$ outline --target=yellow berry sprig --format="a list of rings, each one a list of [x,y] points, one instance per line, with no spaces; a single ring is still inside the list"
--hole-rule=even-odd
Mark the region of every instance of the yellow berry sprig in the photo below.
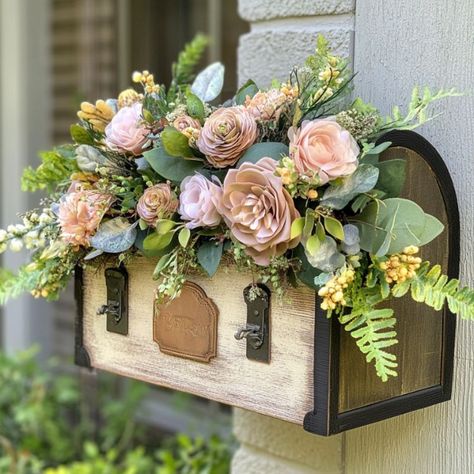
[[[150,94],[159,92],[160,86],[154,82],[154,76],[146,70],[142,71],[143,72],[135,71],[132,75],[132,81],[138,84],[142,84],[143,87],[146,93]]]
[[[322,310],[334,310],[338,305],[345,306],[347,303],[345,299],[345,291],[354,280],[355,272],[353,268],[349,267],[342,270],[340,274],[333,277],[318,291],[318,295],[324,299],[320,305]]]
[[[402,252],[389,256],[388,260],[379,264],[380,269],[384,272],[386,282],[390,284],[393,283],[401,283],[406,281],[415,277],[417,271],[420,267],[422,260],[421,258],[414,256],[419,252],[419,248],[415,246],[411,246],[404,248]]]
[[[87,102],[82,102],[80,106],[80,111],[77,112],[77,116],[82,120],[89,122],[93,129],[100,133],[104,133],[105,128],[112,119],[114,115],[113,109],[103,100],[97,100],[95,105],[91,103]]]

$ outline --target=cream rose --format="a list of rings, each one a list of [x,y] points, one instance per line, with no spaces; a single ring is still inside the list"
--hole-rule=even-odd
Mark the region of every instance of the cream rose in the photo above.
[[[360,150],[354,138],[333,119],[320,119],[311,121],[303,121],[300,128],[291,127],[288,132],[290,143],[290,156],[293,160],[298,171],[302,174],[318,174],[322,184],[339,177],[350,175],[355,171],[358,165],[358,157]]]

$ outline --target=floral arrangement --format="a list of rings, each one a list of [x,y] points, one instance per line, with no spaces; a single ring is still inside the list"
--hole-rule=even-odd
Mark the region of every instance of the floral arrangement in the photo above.
[[[418,256],[419,249],[443,232],[443,224],[411,201],[399,197],[405,178],[404,160],[379,161],[379,156],[391,143],[379,140],[388,130],[410,130],[428,121],[427,107],[434,101],[458,94],[453,90],[432,92],[415,88],[405,115],[396,106],[390,117],[383,118],[375,108],[359,99],[348,102],[352,77],[345,60],[332,54],[323,36],[318,39],[316,50],[301,67],[295,67],[286,82],[274,81],[269,89],[261,89],[250,79],[231,99],[218,106],[212,105],[222,89],[224,69],[220,63],[212,64],[195,76],[193,71],[206,45],[206,38],[198,35],[177,58],[170,87],[155,83],[155,77],[147,71],[133,73],[132,79],[137,87],[122,91],[117,98],[81,104],[78,123],[71,126],[73,143],[42,154],[38,169],[25,169],[21,184],[25,191],[47,190],[40,209],[24,213],[22,223],[0,231],[0,251],[30,249],[32,259],[15,274],[5,271],[0,275],[0,301],[27,291],[36,297],[55,299],[78,265],[97,265],[113,257],[123,264],[137,254],[158,260],[153,277],[158,280],[157,295],[164,301],[178,296],[187,274],[202,271],[212,277],[220,265],[235,265],[253,275],[253,281],[269,284],[278,295],[284,295],[287,286],[301,282],[317,290],[324,310],[340,320],[384,381],[396,374],[396,359],[387,349],[397,342],[393,309],[376,307],[386,299],[406,295],[440,310],[447,300],[450,310],[465,318],[474,319],[474,292],[443,276],[438,265],[431,266]]]

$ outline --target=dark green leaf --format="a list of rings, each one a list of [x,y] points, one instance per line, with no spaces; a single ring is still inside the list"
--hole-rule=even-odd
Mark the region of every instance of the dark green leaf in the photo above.
[[[289,151],[288,147],[282,143],[276,142],[261,142],[253,145],[244,153],[237,163],[236,167],[239,167],[242,163],[247,162],[255,163],[263,157],[268,157],[272,158],[278,162],[283,156],[287,156]]]
[[[176,183],[180,183],[186,176],[192,175],[201,168],[202,164],[201,162],[170,156],[162,147],[158,147],[144,153],[144,157],[150,165],[159,175]]]
[[[204,118],[204,105],[200,98],[191,92],[186,93],[186,105],[188,113],[191,117],[201,120]]]
[[[212,277],[216,272],[220,262],[222,256],[223,250],[223,242],[208,241],[204,241],[200,246],[197,251],[197,258],[199,263],[209,276]]]
[[[297,278],[306,285],[311,288],[315,289],[319,287],[315,284],[315,279],[320,273],[321,275],[321,270],[316,269],[309,263],[305,254],[303,246],[299,244],[294,251],[294,256],[301,261],[301,265],[300,269],[297,273]]]

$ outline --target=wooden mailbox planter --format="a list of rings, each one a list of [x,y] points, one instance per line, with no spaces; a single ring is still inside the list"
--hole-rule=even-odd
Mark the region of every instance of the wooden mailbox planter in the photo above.
[[[242,292],[251,282],[251,277],[232,268],[221,268],[213,278],[192,275],[189,280],[204,290],[204,294],[193,293],[197,299],[178,306],[178,312],[185,326],[187,314],[192,314],[203,299],[216,309],[215,331],[209,330],[210,349],[202,361],[193,351],[199,351],[199,344],[183,356],[179,347],[173,352],[165,338],[158,342],[154,320],[154,292],[157,284],[151,278],[155,262],[138,258],[121,271],[127,282],[121,304],[128,317],[128,327],[121,321],[116,333],[108,316],[96,314],[109,300],[104,270],[76,272],[76,292],[78,311],[76,322],[76,364],[96,368],[194,394],[302,425],[308,431],[322,435],[329,435],[449,400],[451,395],[455,325],[455,318],[446,308],[439,313],[405,298],[393,302],[397,318],[398,344],[395,348],[399,365],[399,376],[384,383],[379,380],[349,335],[342,330],[336,318],[328,319],[320,309],[314,291],[304,287],[289,290],[290,303],[281,304],[271,296],[267,340],[270,357],[268,362],[248,359],[246,339],[236,340],[234,335],[247,321],[249,311]],[[447,229],[438,239],[422,249],[422,258],[441,263],[450,277],[457,277],[459,258],[459,218],[455,192],[447,169],[438,153],[425,139],[412,132],[391,132],[382,139],[393,143],[383,156],[407,158],[407,179],[404,194],[444,223]],[[200,323],[195,327],[185,329],[191,334],[202,333],[201,329],[215,323]]]

